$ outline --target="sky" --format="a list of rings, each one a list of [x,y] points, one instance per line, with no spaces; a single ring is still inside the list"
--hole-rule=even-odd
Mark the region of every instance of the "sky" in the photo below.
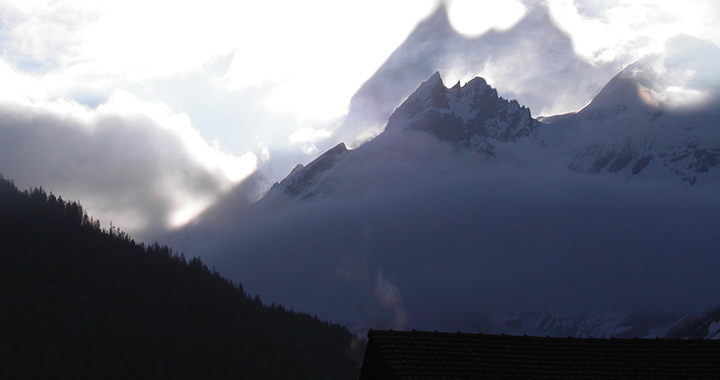
[[[435,0],[391,1],[262,1],[250,2],[88,1],[0,0],[0,137],[0,173],[22,188],[41,186],[68,199],[78,200],[107,226],[109,222],[134,235],[144,238],[149,230],[177,227],[187,222],[255,172],[263,175],[256,197],[273,182],[281,179],[298,163],[306,163],[347,135],[337,133],[350,109],[351,99],[411,34],[418,23],[431,16],[440,4]],[[448,19],[457,33],[468,38],[510,29],[536,7],[546,7],[553,22],[570,37],[575,57],[589,65],[622,67],[649,53],[661,53],[666,39],[680,33],[720,43],[720,4],[713,0],[667,1],[591,0],[581,1],[559,0],[495,1],[447,0]],[[458,72],[451,80],[467,81],[474,75],[486,75],[502,95],[505,77],[495,72]],[[558,105],[548,105],[546,110],[573,111]],[[575,100],[584,105],[592,98]],[[506,83],[509,92],[516,83]],[[351,130],[357,136],[367,131]]]

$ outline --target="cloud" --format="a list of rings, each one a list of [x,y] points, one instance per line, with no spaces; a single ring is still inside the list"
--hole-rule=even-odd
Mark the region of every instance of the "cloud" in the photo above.
[[[289,140],[290,138],[291,143],[301,144],[301,150],[308,155],[317,152],[317,148],[315,144],[318,142],[326,140],[333,135],[331,131],[323,129],[319,129],[301,128],[290,135]]]
[[[163,103],[188,114],[196,128],[207,142],[217,139],[226,151],[239,156],[255,148],[255,139],[263,141],[274,159],[264,166],[269,175],[282,176],[306,156],[288,137],[299,128],[334,129],[337,119],[346,113],[350,98],[357,88],[402,40],[417,20],[432,10],[435,0],[389,3],[381,1],[343,3],[321,0],[299,3],[290,1],[244,2],[235,4],[219,1],[177,4],[164,1],[126,1],[122,5],[107,1],[56,1],[34,0],[0,2],[3,20],[0,38],[3,66],[14,80],[3,80],[2,95],[15,101],[27,97],[42,101],[70,98],[92,107],[104,104],[115,91],[127,92],[143,101]],[[311,145],[303,146],[305,152],[314,151]]]
[[[651,54],[644,57],[628,69],[633,77],[649,89],[652,94],[666,109],[676,111],[695,111],[712,106],[714,101],[720,100],[720,72],[716,69],[720,64],[720,49],[710,41],[683,35],[679,35],[669,39],[664,45],[664,49],[661,53]]]
[[[518,1],[508,1],[498,2],[490,0],[453,0],[448,2],[448,7],[449,19],[454,29],[460,33],[467,36],[478,36],[494,28],[499,29],[508,29],[516,23],[524,16],[526,9],[522,2]]]
[[[386,328],[386,326],[396,330],[404,330],[407,322],[407,317],[402,305],[402,299],[400,290],[397,286],[392,284],[383,277],[382,271],[378,271],[373,293],[379,305],[379,310],[375,316],[375,321],[373,322],[374,328]]]
[[[663,52],[666,40],[678,34],[686,34],[699,38],[708,39],[720,45],[720,31],[716,26],[720,18],[720,7],[717,2],[710,0],[695,0],[682,3],[653,0],[636,1],[622,0],[610,2],[591,0],[572,1],[568,0],[546,0],[548,6],[555,21],[572,36],[576,52],[582,56],[595,62],[604,62],[618,60],[628,64],[647,54]]]
[[[35,102],[28,100],[24,103],[3,102],[0,107],[0,172],[8,178],[14,179],[20,187],[41,186],[67,198],[79,200],[86,206],[90,214],[106,223],[111,221],[117,226],[140,237],[152,230],[160,230],[185,223],[227,191],[236,183],[251,174],[257,168],[257,158],[253,153],[237,156],[225,153],[207,144],[192,126],[187,115],[175,112],[160,103],[143,102],[126,93],[116,92],[107,102],[93,109],[65,100],[49,102]]]
[[[361,84],[404,38],[417,20],[427,14],[436,0],[388,3],[375,0],[362,2],[342,3],[318,0],[304,3],[276,1],[255,3],[248,9],[244,9],[245,17],[240,35],[247,34],[258,38],[243,38],[234,54],[231,66],[225,76],[228,86],[234,88],[269,86],[273,88],[264,103],[276,111],[295,113],[301,120],[312,119],[326,120],[343,116],[351,96]],[[281,13],[275,12],[279,7],[285,10]]]
[[[82,33],[100,14],[98,7],[90,1],[85,3],[64,1],[51,2],[43,1],[29,1],[27,2],[3,2],[0,7],[3,13],[3,32],[4,38],[1,44],[3,48],[3,57],[15,63],[25,71],[36,72],[46,72],[67,63],[71,55],[78,53],[83,42]],[[79,12],[77,8],[82,4],[83,11]]]

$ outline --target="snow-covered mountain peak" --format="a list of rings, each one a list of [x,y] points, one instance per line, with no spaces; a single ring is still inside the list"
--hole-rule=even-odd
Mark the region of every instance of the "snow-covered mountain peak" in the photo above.
[[[674,111],[692,110],[693,112],[706,111],[720,99],[720,49],[710,41],[700,39],[684,35],[678,35],[666,41],[664,52],[648,55],[628,66],[613,78],[582,112],[586,114],[611,111],[620,108],[625,110],[654,112],[659,109]]]
[[[524,137],[537,135],[538,122],[533,119],[529,109],[519,105],[516,100],[509,101],[499,97],[497,91],[489,85],[483,78],[477,77],[462,86],[459,83],[449,89],[444,86],[440,74],[436,72],[415,91],[390,117],[386,130],[418,130],[430,133],[442,140],[480,152],[489,157],[496,157],[499,152],[499,144],[516,141]]]
[[[397,120],[409,119],[414,117],[431,107],[436,105],[432,103],[448,90],[444,85],[439,72],[435,72],[429,79],[422,83],[390,117],[388,125],[400,123]]]
[[[641,83],[636,77],[639,75],[637,70],[627,68],[622,72],[615,76],[592,101],[588,106],[584,108],[581,112],[586,115],[592,115],[591,117],[599,113],[617,112],[630,110],[632,112],[654,112],[661,108],[658,99],[658,94]]]
[[[416,91],[407,99],[413,101],[411,100],[417,99],[416,101],[433,97],[440,93],[444,92],[446,88],[441,77],[439,72],[436,71],[433,75],[420,85]]]
[[[471,80],[464,86],[466,90],[476,92],[480,91],[480,92],[484,91],[489,88],[490,87],[484,78],[480,77],[476,77]]]
[[[316,194],[313,191],[315,185],[320,182],[327,174],[330,170],[343,160],[350,151],[345,144],[341,142],[305,166],[298,164],[285,179],[273,186],[268,193],[272,199],[274,197],[270,194],[276,194],[281,197],[287,196],[291,198],[306,198]]]
[[[592,173],[617,173],[625,177],[666,178],[679,177],[693,185],[699,180],[715,183],[716,174],[711,168],[720,164],[720,138],[717,127],[720,105],[720,49],[710,42],[686,36],[680,36],[667,41],[665,53],[647,56],[626,67],[609,82],[588,106],[576,113],[543,119],[543,123],[555,125],[551,128],[557,136],[543,136],[549,141],[563,144],[570,150],[578,151],[569,166],[574,170]]]

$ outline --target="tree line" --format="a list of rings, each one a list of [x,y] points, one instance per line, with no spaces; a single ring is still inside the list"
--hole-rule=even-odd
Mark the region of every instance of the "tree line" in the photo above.
[[[358,358],[362,353],[354,337],[345,327],[276,305],[264,305],[259,296],[246,295],[241,284],[224,278],[196,257],[188,260],[165,245],[137,243],[127,234],[113,227],[106,229],[86,213],[79,202],[65,200],[39,188],[20,191],[13,182],[0,177],[0,378],[106,379],[121,378],[163,378],[186,379],[200,378],[287,379],[353,379],[357,377]]]

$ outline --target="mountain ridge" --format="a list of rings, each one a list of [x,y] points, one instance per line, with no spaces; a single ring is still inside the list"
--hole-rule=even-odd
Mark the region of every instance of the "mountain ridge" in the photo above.
[[[694,84],[692,77],[710,78],[716,74],[696,70],[693,61],[706,56],[715,57],[715,64],[720,65],[720,49],[708,41],[680,36],[667,42],[669,54],[662,56],[657,55],[646,57],[628,66],[615,76],[587,106],[575,113],[541,119],[544,124],[552,125],[556,129],[573,131],[555,139],[559,144],[572,145],[576,151],[570,165],[573,170],[589,173],[618,173],[627,177],[644,176],[659,178],[668,173],[690,184],[717,181],[717,175],[712,175],[720,161],[720,135],[717,122],[720,99],[716,90],[720,84],[720,75],[713,82]],[[705,101],[696,100],[694,106],[676,93],[682,88],[685,93],[704,94]],[[678,38],[682,41],[689,41],[699,46],[692,49],[672,49]],[[690,54],[685,62],[678,55]]]
[[[619,72],[590,104],[575,113],[537,119],[519,102],[502,98],[482,77],[447,88],[436,71],[394,111],[381,134],[351,151],[342,143],[303,167],[299,166],[246,211],[240,221],[217,229],[208,224],[188,229],[194,236],[213,236],[201,249],[214,262],[226,264],[273,300],[296,301],[296,305],[347,323],[352,329],[399,328],[504,331],[520,328],[523,333],[597,336],[660,336],[677,327],[690,311],[719,302],[702,290],[717,282],[715,257],[720,253],[712,237],[719,233],[715,221],[720,205],[712,194],[720,186],[711,137],[718,135],[716,113],[679,111],[659,95],[673,80],[641,75],[649,65],[640,62]],[[244,268],[251,264],[274,274],[270,277],[257,276]]]
[[[383,133],[388,134],[401,130],[415,130],[429,133],[441,140],[479,153],[486,158],[497,158],[505,144],[530,136],[539,147],[562,150],[565,143],[575,150],[570,157],[560,157],[571,170],[593,174],[627,173],[628,177],[637,176],[655,161],[665,167],[670,166],[668,172],[693,185],[720,163],[720,147],[693,142],[671,144],[678,135],[681,141],[702,140],[687,132],[704,127],[704,121],[665,109],[656,98],[657,94],[637,80],[638,68],[643,61],[629,66],[614,77],[587,106],[575,113],[534,119],[529,109],[521,105],[515,100],[508,101],[498,96],[497,91],[482,78],[476,77],[462,86],[459,82],[451,88],[445,87],[439,72],[435,72],[414,91],[391,115]],[[659,141],[663,136],[654,129],[664,129],[671,125],[671,136]],[[328,161],[320,169],[319,158],[314,163],[314,172],[330,170]],[[582,139],[577,138],[578,130],[598,134]],[[576,134],[566,140],[567,133]],[[595,127],[594,133],[586,131]],[[545,133],[549,127],[555,130]],[[331,153],[336,147],[321,156]]]
[[[480,73],[491,74],[495,83],[503,82],[502,90],[505,96],[516,98],[539,114],[557,113],[558,107],[553,103],[563,104],[562,110],[567,111],[576,109],[584,105],[621,66],[614,63],[592,65],[575,55],[570,37],[554,23],[547,7],[540,5],[529,6],[525,16],[515,25],[506,31],[491,30],[477,37],[466,37],[453,30],[445,6],[441,3],[436,10],[416,27],[408,37],[361,87],[352,98],[348,116],[336,132],[337,140],[344,141],[352,148],[381,132],[389,116],[416,88],[418,84],[437,71],[458,78],[472,78]]]

